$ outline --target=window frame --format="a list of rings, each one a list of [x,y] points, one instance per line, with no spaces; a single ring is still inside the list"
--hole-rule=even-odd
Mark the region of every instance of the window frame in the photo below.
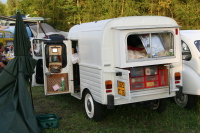
[[[131,32],[127,33],[127,35],[125,37],[125,42],[126,58],[126,62],[136,62],[141,61],[154,60],[167,59],[171,58],[175,58],[176,52],[175,37],[176,39],[174,32],[173,32],[170,30],[160,30],[162,31],[158,30],[160,31],[152,31],[154,32],[150,31],[135,32]],[[137,35],[148,34],[150,37],[148,38],[151,38],[152,33],[153,34],[158,34],[161,33],[171,33],[172,38],[171,41],[173,44],[173,52],[174,52],[173,56],[166,56],[156,57],[152,57],[152,50],[150,52],[150,57],[146,58],[132,59],[128,59],[128,46],[127,42],[128,44],[127,40],[128,36],[133,35]],[[151,41],[152,43],[151,39],[149,40],[150,44],[150,49],[152,49],[152,44]]]

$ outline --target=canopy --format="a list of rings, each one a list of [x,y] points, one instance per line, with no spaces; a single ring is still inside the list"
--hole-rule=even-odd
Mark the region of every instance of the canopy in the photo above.
[[[17,12],[16,23],[14,38],[14,52],[15,58],[9,62],[0,75],[0,128],[0,132],[3,133],[39,133],[40,129],[37,124],[36,116],[34,113],[34,111],[29,93],[27,88],[26,81],[25,79],[29,78],[34,72],[34,68],[36,64],[36,61],[29,56],[30,48],[30,42],[28,38],[27,32],[22,19],[21,16],[20,12]]]
[[[45,23],[40,23],[40,25],[36,24],[38,25],[31,25],[29,26],[34,36],[38,38],[44,38],[45,36],[46,35],[59,34],[59,32],[51,26]]]

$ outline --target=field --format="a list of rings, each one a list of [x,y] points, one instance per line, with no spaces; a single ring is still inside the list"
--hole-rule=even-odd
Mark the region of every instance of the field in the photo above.
[[[155,111],[151,110],[145,106],[138,106],[134,108],[128,105],[115,106],[115,110],[104,110],[104,116],[103,120],[99,122],[95,122],[87,119],[84,110],[84,106],[83,102],[73,97],[69,94],[48,96],[45,97],[43,87],[32,87],[32,94],[34,106],[35,113],[38,114],[55,113],[58,117],[62,117],[59,121],[59,128],[42,129],[42,133],[123,133],[183,133],[200,133],[200,101],[198,97],[198,103],[196,107],[190,110],[185,109],[177,106],[175,103],[168,99],[168,104],[167,108],[163,113],[159,114]]]

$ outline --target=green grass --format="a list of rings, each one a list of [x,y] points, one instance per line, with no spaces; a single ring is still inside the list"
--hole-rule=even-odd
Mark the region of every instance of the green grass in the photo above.
[[[35,112],[36,114],[55,113],[57,116],[63,118],[59,120],[59,128],[43,129],[41,133],[123,133],[183,133],[199,133],[200,131],[199,126],[200,128],[200,101],[198,97],[198,102],[197,106],[193,109],[189,110],[179,107],[174,103],[169,100],[167,108],[163,113],[159,114],[155,111],[150,110],[144,106],[139,106],[132,108],[128,105],[115,106],[115,110],[104,110],[104,116],[103,120],[99,122],[95,122],[87,119],[84,111],[84,105],[82,101],[77,99],[73,97],[69,94],[61,95],[45,96],[44,93],[43,87],[33,87],[32,90],[33,100]]]

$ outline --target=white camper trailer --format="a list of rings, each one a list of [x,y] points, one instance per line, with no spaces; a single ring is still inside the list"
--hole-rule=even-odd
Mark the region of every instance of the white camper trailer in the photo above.
[[[195,106],[197,102],[197,96],[199,96],[200,94],[200,82],[199,84],[200,78],[200,35],[200,30],[182,30],[180,31],[181,35],[182,52],[183,68],[183,95],[179,98],[175,97],[175,100],[178,105],[186,108],[189,109]]]
[[[68,33],[68,39],[63,42],[49,41],[33,40],[32,42],[42,46],[42,54],[33,53],[33,56],[39,56],[40,63],[43,63],[44,84],[45,94],[48,95],[71,93],[71,95],[79,99],[84,99],[85,109],[88,118],[97,121],[101,119],[102,111],[102,105],[106,105],[108,109],[113,109],[115,105],[130,104],[135,104],[147,101],[152,109],[162,112],[165,108],[166,104],[166,98],[173,97],[177,94],[181,94],[182,90],[182,80],[181,76],[182,72],[181,47],[180,42],[179,26],[172,18],[157,16],[131,16],[129,17],[124,17],[85,23],[73,26]],[[38,64],[39,68],[41,69],[41,64]]]

